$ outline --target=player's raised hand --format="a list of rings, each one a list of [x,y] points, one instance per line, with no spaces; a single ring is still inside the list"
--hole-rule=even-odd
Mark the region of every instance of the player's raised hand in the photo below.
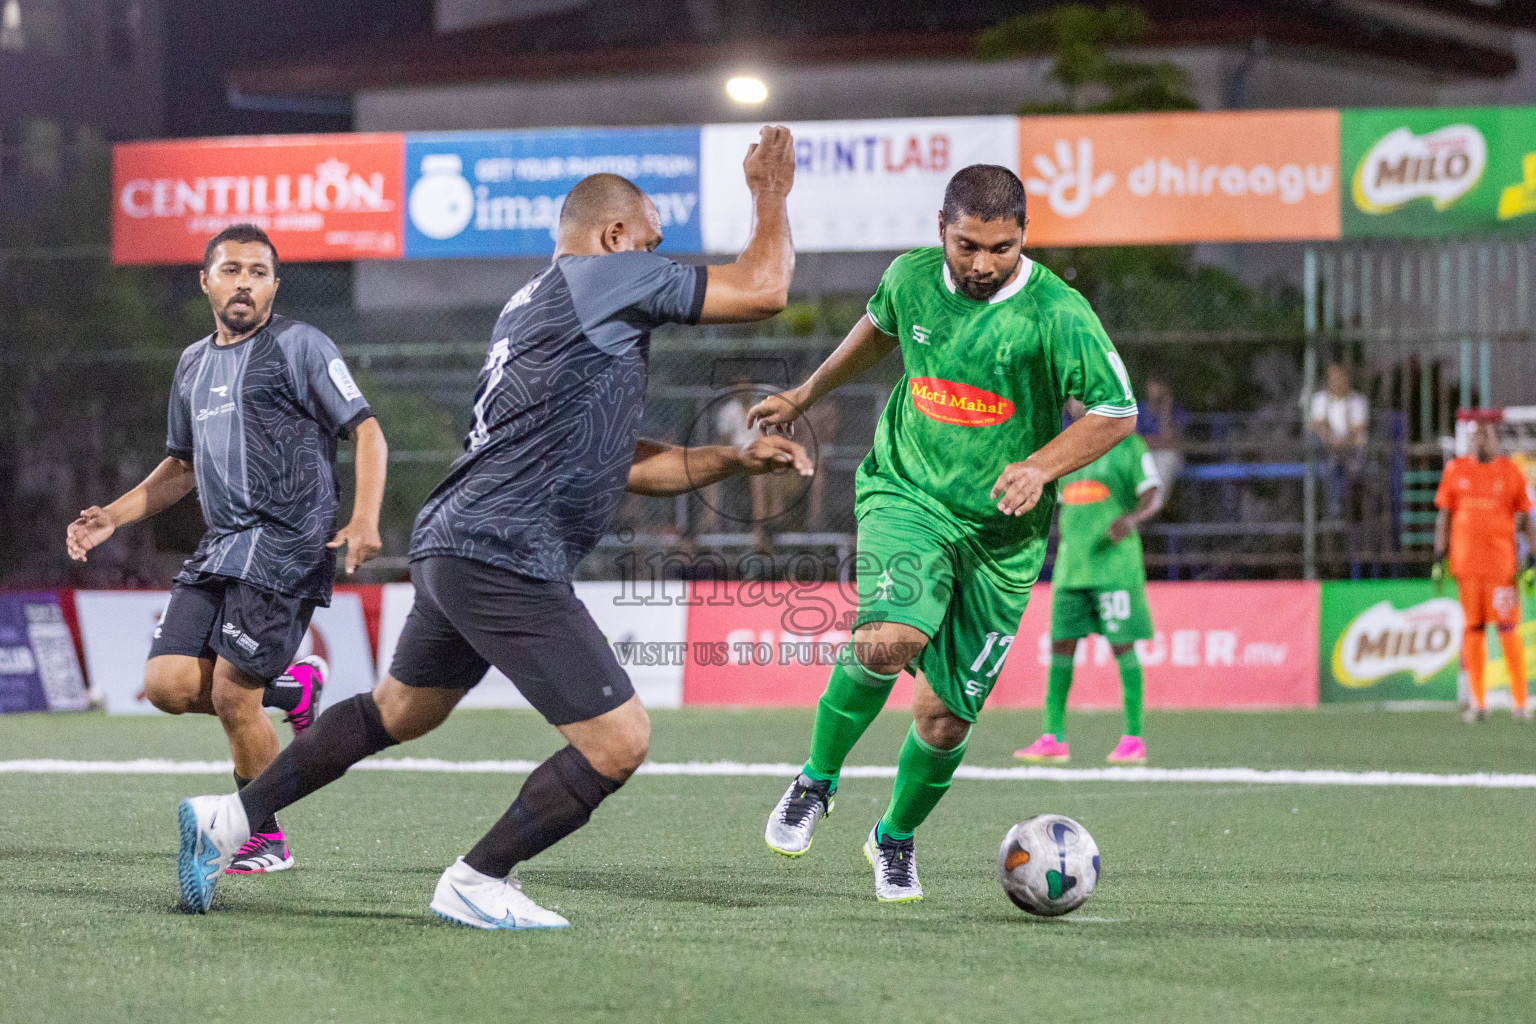
[[[346,546],[344,565],[347,575],[353,574],[358,566],[370,561],[378,555],[382,547],[382,543],[377,524],[354,519],[341,529],[327,545],[328,548],[335,549]]]
[[[109,514],[101,507],[94,506],[81,511],[78,518],[66,528],[66,550],[71,559],[83,562],[87,561],[87,553],[107,540],[115,530],[115,523]]]
[[[1041,470],[1023,461],[1007,465],[991,489],[991,498],[999,500],[998,509],[1006,515],[1023,515],[1035,507],[1049,481]]]
[[[794,435],[794,423],[805,411],[802,404],[794,392],[790,391],[767,397],[755,404],[747,411],[747,425],[765,431],[771,430],[779,434]]]
[[[787,127],[768,125],[761,129],[759,142],[751,144],[743,164],[748,190],[755,195],[787,195],[792,187],[795,169],[795,151],[792,135]]]
[[[801,445],[780,435],[765,435],[742,447],[738,451],[743,471],[749,476],[792,469],[801,477],[811,477],[814,472],[814,463]]]

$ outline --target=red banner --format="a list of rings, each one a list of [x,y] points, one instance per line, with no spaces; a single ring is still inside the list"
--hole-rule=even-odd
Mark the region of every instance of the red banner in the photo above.
[[[1157,636],[1137,645],[1145,670],[1145,702],[1151,708],[1315,707],[1318,697],[1317,656],[1320,589],[1314,582],[1237,582],[1233,583],[1151,583],[1148,590]],[[725,583],[708,585],[709,597],[689,609],[683,699],[684,705],[813,705],[821,694],[837,648],[847,642],[855,605],[851,589],[828,583],[812,586]],[[1037,586],[1019,629],[1021,634],[989,700],[990,707],[1036,707],[1042,704],[1049,653],[1050,586]],[[1118,671],[1106,641],[1092,637],[1079,645],[1071,706],[1082,708],[1119,706]],[[910,703],[911,678],[904,675],[892,695],[892,707]]]
[[[112,260],[120,264],[169,263],[200,264],[207,239],[232,223],[254,223],[269,233],[283,261],[311,261],[401,257],[403,221],[404,137],[395,133],[231,138],[125,144],[114,147]]]

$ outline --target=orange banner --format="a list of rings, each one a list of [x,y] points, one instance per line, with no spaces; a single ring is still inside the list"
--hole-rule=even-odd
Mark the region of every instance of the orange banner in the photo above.
[[[404,137],[397,134],[349,134],[343,135],[275,136],[139,143],[115,146],[113,177],[113,260],[117,263],[200,263],[207,239],[230,224],[248,222],[267,230],[282,260],[295,261],[401,257]]]
[[[1340,237],[1339,112],[1334,110],[1027,117],[1020,120],[1020,170],[1029,194],[1030,225],[1027,242],[1033,246],[1139,244],[1333,239]]]

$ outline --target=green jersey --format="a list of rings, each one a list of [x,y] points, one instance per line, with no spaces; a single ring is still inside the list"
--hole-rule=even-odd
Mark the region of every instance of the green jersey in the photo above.
[[[1063,478],[1061,491],[1060,540],[1052,581],[1055,588],[1104,590],[1145,586],[1145,574],[1141,539],[1135,531],[1116,544],[1106,536],[1112,521],[1136,508],[1143,493],[1161,485],[1155,464],[1143,439],[1134,433],[1095,462]]]
[[[1052,487],[1033,510],[1022,516],[1003,515],[989,492],[1005,467],[1034,453],[1060,432],[1064,400],[1077,397],[1092,413],[1117,417],[1135,416],[1137,407],[1123,363],[1086,300],[1046,268],[1025,258],[1016,279],[986,302],[970,299],[956,288],[940,248],[922,248],[901,255],[889,266],[868,306],[868,317],[879,330],[898,338],[905,376],[892,394],[877,426],[872,449],[860,466],[856,481],[856,515],[887,506],[918,506],[928,511],[954,543],[966,545],[1008,587],[1027,590],[1041,571],[1056,491]]]

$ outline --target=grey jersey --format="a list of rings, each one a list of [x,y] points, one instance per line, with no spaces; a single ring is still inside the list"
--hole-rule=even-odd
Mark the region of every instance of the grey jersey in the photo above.
[[[683,265],[651,253],[636,251],[593,256],[564,256],[513,295],[498,319],[476,394],[473,425],[461,456],[427,501],[414,526],[411,558],[452,554],[539,579],[570,581],[578,562],[592,550],[623,494],[637,439],[646,390],[649,330],[664,322],[698,323],[703,307],[708,269]]]
[[[372,415],[333,342],[313,326],[275,315],[260,331],[233,346],[219,347],[211,335],[185,349],[178,364],[169,405],[167,451],[173,457],[193,463],[199,500],[208,531],[177,579],[188,583],[210,574],[237,578],[282,594],[329,603],[336,556],[326,545],[336,528],[340,490],[335,467],[338,439]]]

